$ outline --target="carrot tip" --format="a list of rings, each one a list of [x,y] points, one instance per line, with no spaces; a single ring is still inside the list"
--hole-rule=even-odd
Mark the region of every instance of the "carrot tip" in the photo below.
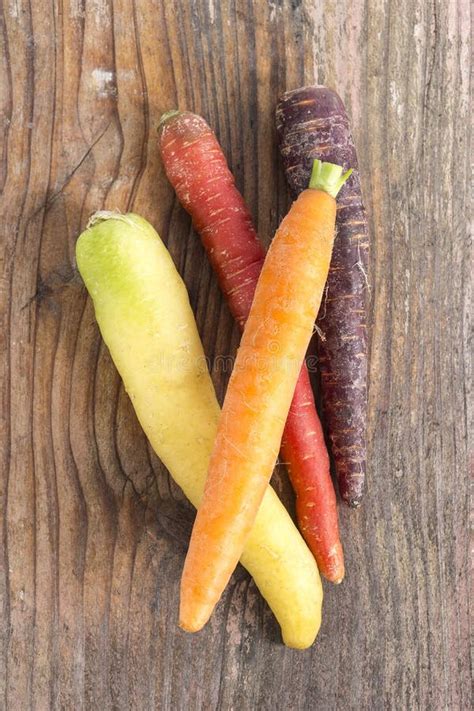
[[[213,606],[195,599],[183,601],[182,598],[180,602],[179,619],[179,627],[187,632],[193,633],[201,630],[207,623],[213,611]]]
[[[202,628],[196,627],[187,623],[181,620],[179,620],[179,628],[188,633],[193,633],[198,631]]]
[[[181,112],[177,109],[172,109],[162,114],[160,118],[158,123],[157,130],[160,131],[160,130],[167,121],[174,116],[180,114]]]
[[[344,502],[350,507],[350,508],[355,509],[359,508],[361,504],[361,497],[343,497]]]
[[[320,571],[324,577],[327,581],[333,584],[338,585],[344,580],[345,575],[345,571],[343,566],[341,566],[336,569],[329,572]]]

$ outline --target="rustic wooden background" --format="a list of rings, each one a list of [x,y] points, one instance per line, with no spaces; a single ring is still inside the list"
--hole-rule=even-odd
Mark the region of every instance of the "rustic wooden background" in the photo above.
[[[184,709],[465,709],[469,708],[468,489],[468,218],[470,0],[272,0],[195,0],[4,0],[0,89],[3,145],[0,174],[3,271],[1,286],[1,404],[0,707],[7,709]],[[93,311],[74,265],[74,244],[90,213],[101,207],[137,210],[159,228],[188,286],[207,354],[233,353],[239,337],[199,243],[165,179],[157,151],[156,123],[162,111],[177,106],[202,113],[216,130],[264,239],[268,241],[289,204],[274,135],[274,106],[280,91],[318,81],[338,88],[352,116],[370,222],[372,246],[372,349],[370,373],[370,465],[367,497],[360,511],[340,510],[348,577],[340,588],[325,586],[324,623],[313,649],[302,653],[282,647],[277,625],[245,572],[238,569],[211,623],[200,635],[188,636],[177,628],[178,585],[193,512],[147,445],[94,322]],[[275,484],[292,507],[282,471]],[[214,374],[221,398],[227,375]]]

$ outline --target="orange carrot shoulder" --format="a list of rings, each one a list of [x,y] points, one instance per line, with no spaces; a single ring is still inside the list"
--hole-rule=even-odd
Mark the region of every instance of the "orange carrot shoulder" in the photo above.
[[[197,631],[207,622],[238,561],[272,473],[295,387],[317,315],[328,273],[334,237],[337,193],[351,172],[344,174],[339,166],[315,160],[309,188],[300,194],[278,229],[263,266],[226,395],[211,459],[203,498],[196,519],[184,568],[181,587],[180,624],[187,631]]]

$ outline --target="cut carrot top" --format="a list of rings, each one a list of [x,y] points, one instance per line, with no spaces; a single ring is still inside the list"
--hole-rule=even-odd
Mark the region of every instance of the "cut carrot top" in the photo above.
[[[320,190],[324,191],[335,199],[340,190],[353,171],[350,169],[343,174],[343,167],[329,162],[323,162],[317,159],[314,160],[309,185],[309,189]]]

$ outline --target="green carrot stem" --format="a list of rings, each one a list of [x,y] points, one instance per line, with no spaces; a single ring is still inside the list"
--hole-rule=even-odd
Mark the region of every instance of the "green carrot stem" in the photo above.
[[[353,172],[351,168],[342,175],[343,168],[341,166],[327,162],[323,162],[318,159],[314,159],[313,166],[309,186],[310,189],[316,189],[325,191],[335,199],[342,186]]]
[[[159,120],[157,128],[159,130],[165,122],[173,116],[177,115],[182,112],[177,109],[172,109],[162,114]]]

